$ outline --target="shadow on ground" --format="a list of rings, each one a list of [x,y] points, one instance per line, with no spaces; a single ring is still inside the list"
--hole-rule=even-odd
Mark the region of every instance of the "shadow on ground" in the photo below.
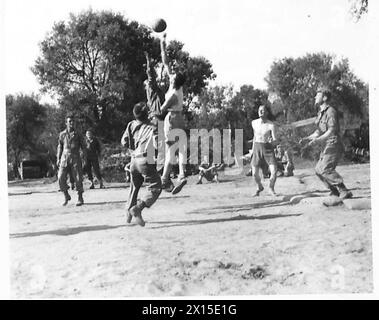
[[[125,227],[124,223],[123,225],[110,226],[110,225],[87,226],[78,227],[61,229],[35,232],[31,232],[21,233],[10,234],[10,238],[16,238],[33,237],[38,236],[49,235],[66,236],[73,235],[84,232],[97,231],[107,230]],[[129,225],[132,226],[134,225]]]
[[[152,224],[167,224],[164,226],[151,227],[150,229],[156,229],[174,227],[193,225],[199,225],[213,223],[227,222],[245,220],[261,220],[272,219],[292,217],[299,216],[303,214],[268,214],[270,215],[253,216],[239,215],[235,217],[227,218],[208,219],[200,220],[175,221],[166,221],[152,222]]]

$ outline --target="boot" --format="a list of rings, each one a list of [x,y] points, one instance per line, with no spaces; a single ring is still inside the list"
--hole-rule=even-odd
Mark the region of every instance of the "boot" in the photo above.
[[[100,180],[100,189],[104,189],[105,187],[102,180]]]
[[[75,190],[75,186],[74,183],[71,183],[71,190]]]
[[[338,196],[336,197],[340,196],[340,192],[338,190],[335,186],[329,186],[330,191],[329,195],[332,196]]]
[[[78,192],[78,200],[76,204],[76,206],[82,206],[84,204],[83,195],[82,197],[82,192]]]
[[[133,216],[138,224],[143,227],[144,225],[145,227],[145,222],[142,217],[142,211],[146,206],[147,205],[143,202],[141,200],[138,204],[129,209],[129,214]]]
[[[264,186],[263,188],[262,184],[260,184],[257,189],[254,195],[254,196],[258,197],[260,195],[260,191],[261,192],[264,190]]]
[[[63,204],[62,205],[62,206],[66,206],[69,200],[70,202],[71,198],[67,190],[63,192],[64,194],[65,199]]]
[[[91,185],[89,189],[94,189],[95,188],[93,180],[91,180]]]
[[[353,195],[351,191],[349,191],[343,183],[342,183],[337,186],[339,193],[340,200],[341,199],[348,199],[353,197]]]
[[[173,188],[174,190],[174,185],[171,179],[167,180],[169,181],[162,181],[162,189],[166,191],[167,192],[172,192]]]

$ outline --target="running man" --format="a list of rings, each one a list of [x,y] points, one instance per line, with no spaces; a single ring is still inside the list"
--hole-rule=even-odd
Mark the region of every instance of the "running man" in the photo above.
[[[131,151],[130,176],[131,181],[129,198],[126,216],[126,222],[131,223],[133,216],[140,227],[145,225],[142,215],[142,211],[145,207],[150,208],[156,201],[161,193],[161,179],[157,171],[154,161],[150,162],[148,156],[148,150],[156,146],[156,137],[154,134],[155,129],[151,124],[148,118],[148,110],[145,103],[139,103],[134,106],[133,111],[136,120],[131,121],[128,125],[121,139],[121,144]],[[144,182],[148,184],[147,191],[141,199],[138,199],[138,193]]]
[[[71,198],[68,192],[67,177],[70,171],[74,177],[76,188],[78,195],[78,200],[76,206],[80,206],[84,204],[83,195],[83,182],[82,163],[80,155],[80,148],[85,156],[86,156],[85,142],[83,136],[78,133],[74,128],[74,119],[70,116],[66,116],[66,129],[60,133],[58,141],[57,154],[57,167],[59,168],[58,175],[58,179],[60,190],[64,193],[65,199],[63,205],[65,206]]]
[[[162,113],[168,112],[164,121],[164,130],[166,146],[166,150],[165,161],[162,178],[162,188],[169,192],[171,189],[173,194],[180,192],[183,187],[187,182],[185,175],[185,146],[179,145],[178,147],[178,142],[170,140],[169,134],[172,129],[184,129],[185,127],[183,112],[183,86],[185,82],[185,75],[179,72],[175,72],[170,68],[166,51],[166,32],[161,39],[161,52],[162,60],[165,70],[169,76],[170,84],[169,88],[165,96],[165,101],[161,108]],[[170,178],[172,167],[176,160],[174,151],[178,148],[179,156],[179,168],[178,185],[173,188],[173,184]]]
[[[336,167],[344,152],[344,148],[340,134],[340,129],[337,111],[329,104],[331,96],[331,93],[329,89],[325,87],[319,87],[315,99],[315,104],[320,106],[320,108],[316,121],[317,128],[314,133],[300,140],[300,144],[303,141],[309,140],[308,146],[311,146],[317,143],[321,143],[325,146],[324,149],[320,155],[320,158],[315,168],[316,174],[319,178],[330,191],[331,195],[339,196],[342,199],[351,198],[353,195],[346,187],[343,182],[343,178],[336,172]]]
[[[274,146],[277,142],[275,124],[268,119],[268,111],[267,106],[261,105],[258,110],[259,119],[253,120],[252,122],[252,126],[254,133],[253,145],[252,160],[251,164],[252,166],[252,174],[257,185],[257,190],[254,196],[259,196],[260,192],[264,190],[259,172],[260,167],[263,170],[266,161],[269,166],[270,175],[269,182],[269,190],[272,195],[276,195],[274,188],[275,186],[277,166],[274,151]]]

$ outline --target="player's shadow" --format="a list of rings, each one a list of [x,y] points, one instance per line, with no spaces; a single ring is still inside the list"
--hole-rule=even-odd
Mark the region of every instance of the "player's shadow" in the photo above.
[[[206,219],[202,220],[172,221],[165,221],[153,222],[153,224],[166,224],[163,226],[155,226],[149,228],[151,229],[156,229],[174,227],[193,225],[197,225],[213,223],[228,222],[246,220],[246,221],[251,220],[261,220],[272,219],[292,217],[299,216],[303,214],[272,214],[257,216],[253,216],[239,215],[235,217],[229,218]]]
[[[122,227],[125,227],[125,224],[121,225],[112,226],[108,225],[87,226],[68,228],[53,230],[52,230],[33,232],[18,233],[10,234],[10,238],[18,238],[33,237],[47,235],[68,236],[78,234],[83,232],[98,231],[114,229]],[[132,224],[128,226],[133,226]]]
[[[94,202],[85,202],[85,206],[95,206],[99,205],[116,204],[126,204],[128,203],[127,199],[125,200],[116,200],[112,201]],[[166,200],[177,199],[186,198],[190,198],[190,196],[188,195],[185,195],[181,196],[163,196],[158,199],[161,200]]]
[[[297,204],[302,200],[306,198],[317,197],[321,197],[320,193],[324,193],[329,191],[322,191],[316,190],[316,191],[300,193],[300,194],[285,195],[279,199],[268,201],[257,202],[245,204],[235,204],[223,206],[210,207],[197,209],[186,213],[189,214],[214,214],[235,212],[244,211],[248,211],[253,209],[257,209],[271,207],[285,206]]]
[[[111,201],[95,202],[85,202],[85,206],[94,206],[98,205],[115,204],[122,204],[128,202],[125,200],[114,200],[116,201]]]

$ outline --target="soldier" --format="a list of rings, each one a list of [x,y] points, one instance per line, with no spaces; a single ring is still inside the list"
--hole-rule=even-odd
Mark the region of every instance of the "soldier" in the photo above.
[[[305,140],[309,140],[308,147],[317,143],[322,143],[325,145],[324,149],[320,155],[320,158],[315,168],[316,174],[319,178],[330,190],[330,194],[338,196],[342,199],[351,198],[352,194],[346,187],[343,182],[343,178],[336,172],[336,167],[344,152],[344,147],[340,135],[340,129],[338,116],[337,112],[329,103],[331,97],[331,93],[329,89],[325,87],[319,87],[315,99],[315,104],[320,106],[320,108],[316,121],[317,128],[314,133],[300,140],[300,143]]]
[[[277,163],[277,176],[282,176],[289,177],[294,175],[293,170],[294,172],[294,167],[292,154],[290,150],[288,149],[284,150],[284,148],[279,144],[275,150],[275,155]]]
[[[60,189],[64,194],[65,198],[63,205],[65,206],[71,198],[68,192],[67,177],[70,169],[74,178],[78,195],[78,200],[76,205],[80,207],[84,203],[82,195],[83,193],[83,183],[82,164],[79,150],[81,149],[85,156],[85,143],[83,137],[74,128],[74,121],[72,116],[66,116],[66,129],[60,133],[57,150],[57,166],[59,169],[58,174],[58,178]]]
[[[156,137],[154,134],[155,129],[148,119],[148,111],[145,103],[139,103],[134,106],[133,111],[136,120],[130,122],[127,127],[121,139],[121,144],[131,150],[130,177],[131,181],[126,221],[130,223],[133,217],[140,226],[144,226],[145,222],[142,217],[142,211],[145,207],[150,208],[158,198],[161,193],[162,188],[161,179],[157,171],[153,155],[148,153],[154,153],[151,148],[156,148]],[[138,193],[144,181],[148,185],[146,194],[140,199],[138,199]]]
[[[92,130],[87,130],[86,135],[85,143],[86,153],[85,170],[91,183],[90,189],[95,189],[94,184],[92,172],[92,167],[96,177],[100,184],[100,189],[106,188],[104,187],[102,177],[100,172],[99,159],[101,155],[101,147],[99,142],[97,138],[93,134]]]
[[[163,124],[164,120],[166,114],[162,114],[161,107],[165,101],[165,96],[161,86],[158,85],[156,72],[155,71],[154,66],[148,53],[145,51],[146,63],[146,72],[147,78],[144,82],[147,100],[147,105],[149,108],[149,118],[151,122],[155,129],[155,135],[159,134],[158,133],[158,127],[163,128]],[[157,171],[163,171],[164,163],[164,152],[157,152]],[[158,151],[160,150],[164,151],[163,139],[159,139]]]
[[[199,173],[198,182],[195,184],[202,184],[202,178],[205,177],[207,181],[211,182],[214,181],[219,184],[218,174],[218,170],[222,168],[224,164],[210,164],[207,156],[204,156],[204,161],[200,164],[199,169]]]

